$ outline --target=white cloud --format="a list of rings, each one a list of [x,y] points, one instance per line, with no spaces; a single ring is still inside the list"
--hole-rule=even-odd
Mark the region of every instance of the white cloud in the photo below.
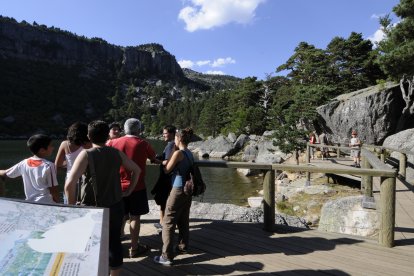
[[[378,43],[386,38],[386,33],[385,35],[384,30],[382,26],[377,30],[375,31],[376,32],[367,38],[374,44],[374,46],[378,44]],[[390,27],[389,25],[390,28],[394,28],[401,22],[395,22],[397,23],[392,23]]]
[[[371,17],[371,19],[376,19],[376,20],[380,18],[385,16],[387,14],[372,14]]]
[[[212,62],[209,60],[206,60],[202,61],[198,61],[196,62],[197,66],[201,66],[199,67],[210,64]]]
[[[229,57],[225,57],[227,58],[218,58],[213,61],[209,60],[198,60],[200,61],[184,60],[185,59],[178,61],[178,62],[182,69],[183,68],[188,68],[195,69],[192,67],[209,67],[211,68],[224,67],[229,64],[235,64],[236,62],[233,58]],[[209,70],[203,73],[205,74],[220,75],[224,75],[226,74],[222,71],[218,70]]]
[[[374,44],[372,45],[376,45],[385,38],[385,34],[382,27],[380,27],[374,34],[368,37],[368,39]]]
[[[230,57],[226,57],[228,58],[219,58],[214,61],[211,65],[213,67],[222,67],[228,64],[232,64],[236,63],[236,61]]]
[[[226,74],[222,71],[209,70],[204,73],[205,74],[218,75],[222,75]]]
[[[190,4],[181,10],[178,16],[179,19],[184,21],[186,25],[185,29],[190,32],[202,29],[208,29],[234,22],[241,24],[249,23],[255,16],[255,11],[259,4],[263,3],[267,0],[189,0]]]
[[[181,60],[176,62],[180,65],[181,68],[192,68],[194,66],[194,62],[190,60]]]

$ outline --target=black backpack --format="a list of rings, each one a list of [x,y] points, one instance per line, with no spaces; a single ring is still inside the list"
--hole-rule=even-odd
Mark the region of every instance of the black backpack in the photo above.
[[[190,162],[191,166],[188,176],[186,178],[186,182],[184,187],[184,191],[187,195],[198,196],[202,195],[205,191],[206,189],[206,185],[202,178],[202,176],[199,167],[196,165],[194,165],[192,158],[189,157],[185,151],[183,151],[184,155],[187,157]]]

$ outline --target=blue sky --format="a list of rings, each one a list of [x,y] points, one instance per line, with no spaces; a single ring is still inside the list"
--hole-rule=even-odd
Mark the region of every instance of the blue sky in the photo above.
[[[379,33],[378,17],[392,12],[392,8],[400,2],[396,0],[116,0],[11,0],[2,2],[0,6],[0,14],[17,20],[57,27],[87,37],[100,37],[112,44],[123,46],[134,46],[146,43],[158,43],[163,45],[165,49],[175,56],[182,67],[188,67],[199,72],[231,75],[243,78],[253,76],[263,79],[270,74],[275,75],[275,69],[291,56],[299,42],[304,41],[323,49],[336,36],[347,38],[352,31],[362,33],[364,38],[374,39]],[[391,14],[394,21],[398,20]]]

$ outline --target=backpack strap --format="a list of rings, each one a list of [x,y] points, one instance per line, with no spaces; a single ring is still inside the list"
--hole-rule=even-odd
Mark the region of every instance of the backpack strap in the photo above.
[[[189,157],[187,152],[185,150],[181,150],[187,158],[189,161],[191,166],[195,165],[194,164],[194,162],[193,158],[191,158]]]

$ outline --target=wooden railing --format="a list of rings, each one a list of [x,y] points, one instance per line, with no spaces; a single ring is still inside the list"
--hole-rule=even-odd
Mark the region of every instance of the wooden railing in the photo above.
[[[381,223],[379,233],[379,243],[384,246],[389,247],[394,246],[395,208],[395,187],[397,174],[396,170],[388,167],[374,154],[366,149],[362,149],[363,164],[363,168],[352,168],[324,166],[322,163],[315,166],[310,163],[310,147],[320,147],[323,145],[312,145],[308,144],[305,164],[294,165],[290,164],[275,164],[257,163],[233,162],[204,160],[196,161],[196,164],[201,167],[230,168],[244,168],[256,170],[265,170],[265,175],[263,184],[264,200],[264,229],[267,231],[272,231],[275,224],[275,171],[306,172],[310,182],[310,173],[322,173],[345,174],[361,176],[362,186],[365,187],[365,195],[372,198],[372,177],[381,177],[381,187],[380,191],[381,195]],[[342,151],[350,151],[349,147],[332,146],[324,145],[323,146],[336,151],[339,157]],[[404,171],[400,167],[400,172]]]

